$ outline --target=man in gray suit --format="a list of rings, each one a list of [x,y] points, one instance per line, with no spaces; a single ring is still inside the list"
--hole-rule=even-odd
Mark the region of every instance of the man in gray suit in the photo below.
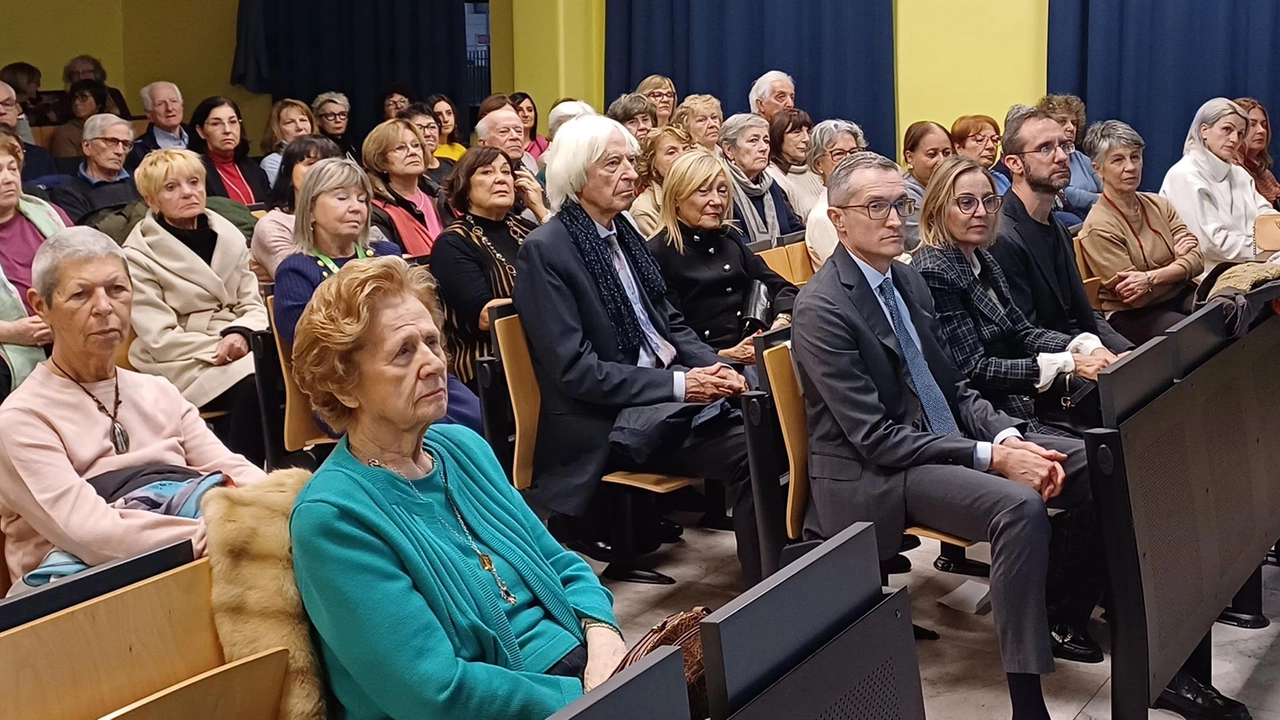
[[[942,344],[929,290],[918,273],[895,259],[904,249],[903,217],[915,212],[897,165],[882,156],[864,152],[844,160],[828,178],[829,214],[842,246],[802,289],[795,304],[793,348],[805,397],[810,439],[811,497],[804,528],[808,537],[831,537],[855,521],[874,521],[882,559],[896,552],[905,525],[916,524],[991,545],[991,600],[1003,662],[1008,676],[1015,720],[1048,719],[1038,677],[1054,669],[1045,592],[1051,530],[1046,507],[1074,507],[1090,501],[1083,441],[1021,434],[1027,423],[998,411],[973,390]]]

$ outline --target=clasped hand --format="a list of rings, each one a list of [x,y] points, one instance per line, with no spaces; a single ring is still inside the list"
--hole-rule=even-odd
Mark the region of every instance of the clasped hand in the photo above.
[[[1036,491],[1045,502],[1060,494],[1065,480],[1065,471],[1061,464],[1068,457],[1061,452],[1050,450],[1018,437],[1006,438],[1000,445],[993,446],[990,469],[1001,476],[1029,487]]]
[[[721,398],[732,397],[747,391],[748,387],[745,378],[730,367],[721,363],[709,367],[695,368],[685,373],[685,401],[693,403],[707,403]]]

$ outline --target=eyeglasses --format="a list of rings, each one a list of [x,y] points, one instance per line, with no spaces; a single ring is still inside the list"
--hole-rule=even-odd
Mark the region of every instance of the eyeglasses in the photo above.
[[[839,209],[862,209],[870,220],[883,220],[888,217],[890,209],[894,210],[901,219],[914,214],[916,210],[916,202],[910,198],[902,198],[894,202],[876,201],[861,205],[849,205],[835,206]]]
[[[1047,159],[1052,158],[1055,152],[1061,148],[1065,156],[1071,156],[1075,150],[1075,146],[1073,142],[1065,141],[1063,143],[1044,146],[1039,148],[1019,152],[1005,153],[1009,155],[1027,155],[1031,154],[1038,155],[1042,158]]]
[[[846,158],[859,153],[863,151],[866,148],[858,147],[857,148],[850,150],[839,149],[829,150],[827,154],[831,157],[832,161],[838,164]]]
[[[95,141],[100,141],[112,149],[120,148],[127,152],[131,151],[134,145],[134,140],[122,140],[117,138],[103,137],[94,138]]]
[[[974,135],[966,136],[966,141],[972,141],[978,143],[979,145],[996,144],[998,145],[1001,141],[1001,136],[997,134],[988,135],[976,134]]]
[[[340,111],[336,112],[321,113],[319,117],[327,121],[345,120],[349,117],[349,113],[346,111]]]
[[[424,135],[424,137],[430,137],[435,135],[438,131],[438,126],[431,124],[415,124],[420,133]]]
[[[0,108],[3,108],[7,110],[13,110],[17,108],[18,104],[16,100],[11,98],[0,102]]]
[[[955,198],[954,202],[961,212],[971,216],[975,214],[980,204],[987,214],[993,214],[999,211],[1002,205],[1003,199],[1001,196],[993,194],[984,197],[980,199],[972,195],[964,194]]]
[[[662,90],[658,90],[648,93],[648,97],[655,100],[667,99],[674,100],[676,94],[672,91]]]
[[[400,99],[389,99],[384,102],[384,108],[392,108],[401,109],[407,107],[409,103],[407,99],[402,98]]]
[[[401,157],[406,157],[411,152],[420,153],[422,149],[421,145],[415,142],[411,144],[402,144],[398,145],[389,152],[389,155],[397,155]]]

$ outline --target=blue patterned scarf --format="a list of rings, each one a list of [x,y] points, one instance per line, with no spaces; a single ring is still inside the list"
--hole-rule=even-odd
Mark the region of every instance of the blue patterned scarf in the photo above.
[[[645,340],[635,312],[613,263],[611,250],[605,239],[600,237],[596,224],[577,202],[568,202],[557,214],[568,230],[571,238],[589,274],[594,278],[597,290],[617,338],[619,351],[625,356],[635,355]],[[652,257],[642,237],[622,214],[614,218],[614,227],[620,247],[636,276],[642,291],[657,308],[665,302],[666,286],[659,267]]]

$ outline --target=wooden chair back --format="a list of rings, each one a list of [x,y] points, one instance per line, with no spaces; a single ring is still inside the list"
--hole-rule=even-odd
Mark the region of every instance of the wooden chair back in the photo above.
[[[492,325],[496,351],[501,360],[512,405],[515,428],[515,441],[512,466],[512,478],[514,486],[519,490],[525,490],[531,486],[533,478],[533,462],[540,408],[540,390],[534,372],[526,335],[523,329],[520,319],[508,304],[502,308],[495,308],[494,316],[504,315],[493,320]]]
[[[763,351],[762,356],[786,451],[789,475],[786,525],[788,537],[793,540],[801,540],[803,533],[804,518],[809,499],[808,438],[807,421],[803,397],[793,363],[790,343],[785,343]]]
[[[278,720],[288,656],[286,648],[274,648],[213,669],[170,687],[105,716],[100,720],[170,720],[177,717],[186,720]]]
[[[814,275],[806,244],[801,242],[781,246],[762,251],[758,255],[772,270],[794,284],[802,285]]]
[[[96,718],[224,664],[224,658],[214,624],[211,603],[211,577],[208,559],[203,559],[0,634],[0,677],[6,678],[4,705],[23,716],[49,718]]]
[[[1096,310],[1101,310],[1101,305],[1099,296],[1102,283],[1101,278],[1097,277],[1088,277],[1083,281],[1087,296],[1092,307]]]
[[[31,128],[34,144],[45,149],[49,149],[51,145],[53,135],[54,135],[58,126],[51,125],[47,126],[39,126]]]
[[[1272,213],[1258,215],[1255,221],[1254,232],[1255,245],[1258,251],[1271,252],[1280,251],[1280,214]]]
[[[307,394],[301,391],[292,373],[292,361],[291,346],[284,342],[277,329],[274,311],[274,295],[265,298],[285,386],[284,444],[287,451],[295,452],[311,446],[336,442],[317,425]]]
[[[114,359],[116,367],[132,371],[137,371],[129,359],[129,351],[132,345],[137,338],[137,334],[132,325],[130,324],[127,329],[124,341],[117,349]]]

